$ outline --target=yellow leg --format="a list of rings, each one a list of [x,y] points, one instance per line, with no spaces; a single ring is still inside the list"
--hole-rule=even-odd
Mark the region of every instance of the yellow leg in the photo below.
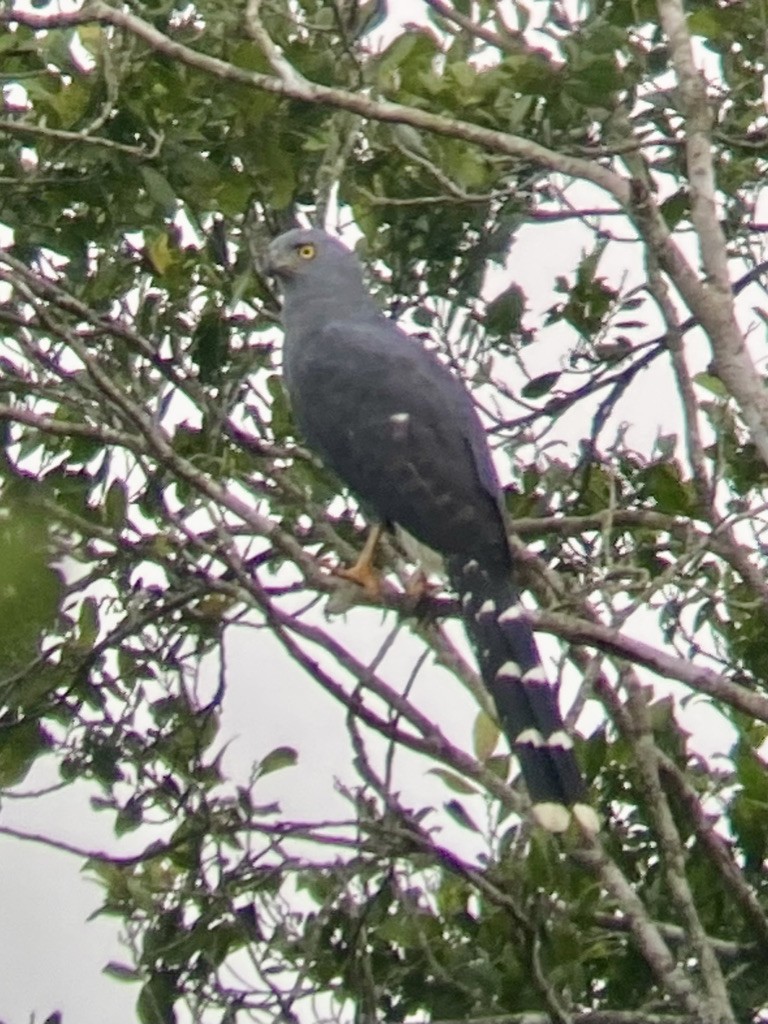
[[[363,548],[355,564],[348,568],[340,567],[334,570],[336,575],[354,582],[361,586],[373,598],[378,598],[381,592],[380,575],[373,565],[373,559],[377,543],[384,530],[380,523],[371,528]]]

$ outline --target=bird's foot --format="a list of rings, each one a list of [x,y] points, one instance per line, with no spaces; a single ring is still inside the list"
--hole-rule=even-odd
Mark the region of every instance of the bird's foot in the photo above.
[[[348,568],[338,567],[332,570],[335,575],[353,582],[363,588],[369,598],[375,601],[380,599],[382,595],[382,589],[381,575],[373,564],[377,544],[382,532],[381,524],[376,524],[370,531],[363,548],[354,565]]]

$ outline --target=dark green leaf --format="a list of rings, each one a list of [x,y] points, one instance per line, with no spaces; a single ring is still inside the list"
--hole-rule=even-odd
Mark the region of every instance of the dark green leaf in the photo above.
[[[537,399],[550,392],[562,375],[559,371],[544,374],[527,382],[521,390],[521,396],[530,399]]]
[[[22,782],[40,755],[46,753],[52,746],[51,738],[36,721],[31,720],[13,724],[0,722],[0,788],[10,788]]]
[[[169,973],[161,973],[154,975],[142,988],[137,1003],[137,1013],[141,1024],[176,1024],[177,1018],[173,1007],[177,997],[175,981]]]
[[[203,314],[193,335],[192,357],[198,367],[201,381],[208,383],[214,380],[225,365],[228,357],[229,343],[229,328],[222,310],[214,308]]]
[[[489,303],[486,312],[486,328],[490,334],[500,337],[507,337],[520,331],[522,319],[525,312],[526,300],[523,290],[516,284],[512,284]]]

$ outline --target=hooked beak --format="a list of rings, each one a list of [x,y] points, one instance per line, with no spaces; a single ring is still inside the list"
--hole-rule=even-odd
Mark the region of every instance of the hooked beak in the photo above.
[[[292,264],[292,254],[278,248],[271,244],[267,251],[266,262],[265,266],[267,273],[271,276],[279,278],[286,275],[290,271]]]

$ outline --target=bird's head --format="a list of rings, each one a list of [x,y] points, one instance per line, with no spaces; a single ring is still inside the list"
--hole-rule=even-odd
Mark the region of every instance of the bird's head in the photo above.
[[[362,274],[357,257],[340,240],[320,229],[307,229],[299,228],[283,233],[272,241],[267,252],[267,270],[277,278],[285,291],[310,284],[315,288],[323,284],[331,289],[343,282],[346,286],[356,281],[362,284]]]

